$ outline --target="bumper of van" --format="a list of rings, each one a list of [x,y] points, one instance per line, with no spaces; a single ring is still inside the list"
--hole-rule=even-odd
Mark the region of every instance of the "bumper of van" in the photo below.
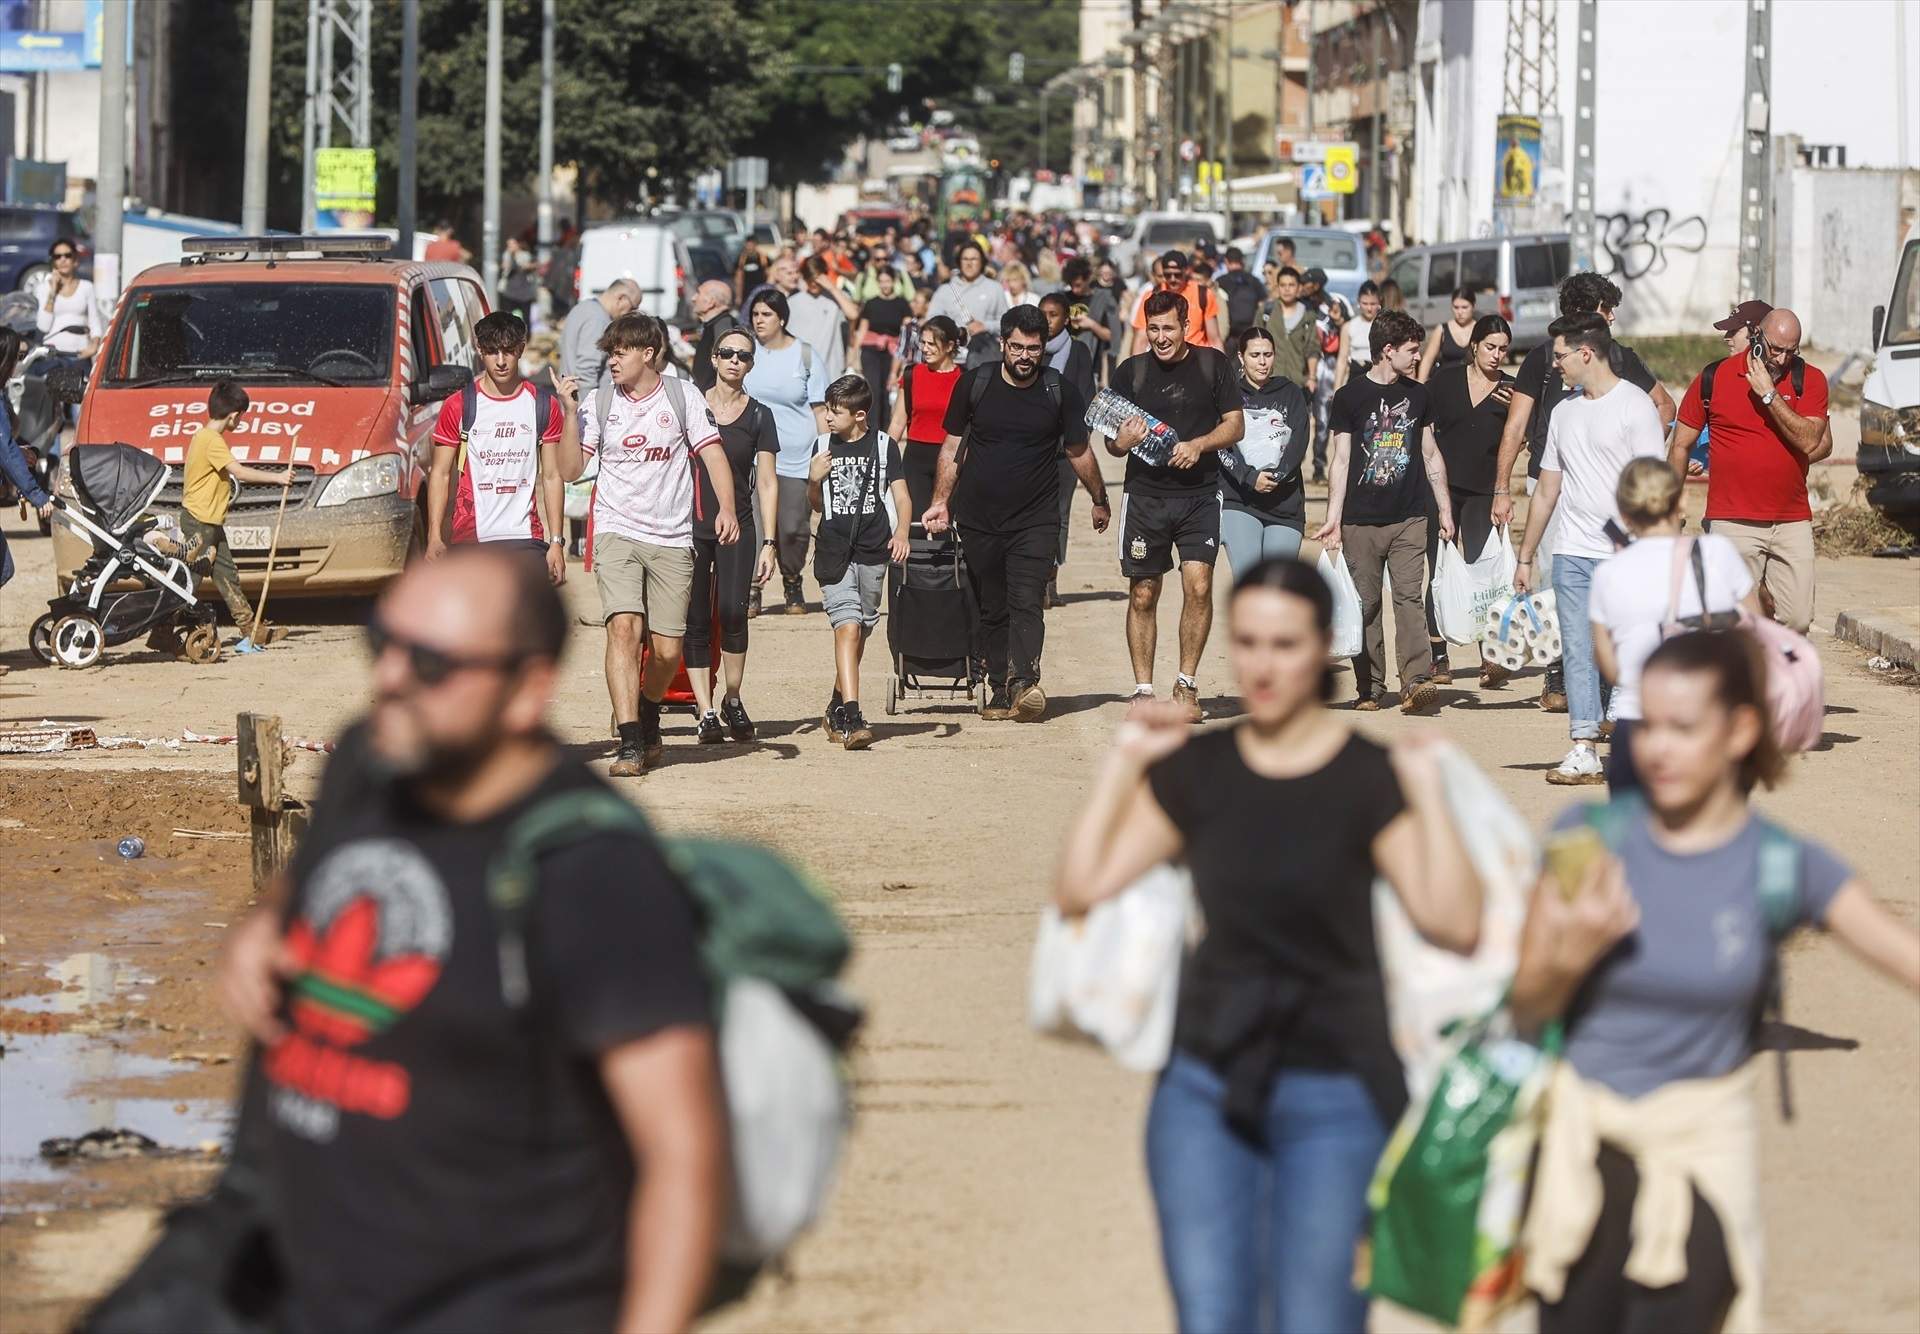
[[[416,502],[402,496],[385,496],[328,507],[291,510],[285,515],[273,561],[273,595],[335,596],[374,592],[403,570],[418,528]],[[63,525],[55,524],[55,565],[61,584],[91,554],[87,543]],[[267,577],[267,550],[235,550],[234,556],[244,589],[257,591]],[[203,581],[203,592],[212,593],[211,584]]]

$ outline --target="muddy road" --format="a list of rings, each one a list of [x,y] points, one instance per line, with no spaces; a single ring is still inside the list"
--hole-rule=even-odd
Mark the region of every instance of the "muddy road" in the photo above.
[[[664,827],[757,836],[810,863],[835,889],[860,946],[850,981],[872,1006],[857,1058],[859,1119],[828,1221],[796,1251],[791,1273],[716,1322],[723,1330],[1165,1330],[1171,1325],[1139,1145],[1149,1084],[1091,1051],[1039,1040],[1023,1026],[1027,952],[1060,832],[1121,712],[1129,679],[1120,624],[1125,600],[1110,541],[1089,532],[1083,500],[1061,586],[1069,605],[1049,615],[1045,679],[1054,704],[1044,725],[987,724],[958,706],[916,702],[885,718],[882,655],[870,656],[863,681],[879,742],[864,755],[830,748],[817,728],[832,672],[823,617],[757,619],[745,695],[762,729],[756,746],[695,748],[688,716],[670,719],[667,763],[630,789]],[[140,1252],[158,1204],[197,1188],[213,1167],[194,1151],[220,1134],[240,1044],[213,1007],[208,980],[222,937],[249,900],[245,843],[172,832],[237,833],[232,748],[189,744],[0,760],[0,1086],[0,1329],[57,1330]],[[1790,1330],[1916,1330],[1920,1312],[1920,1006],[1858,970],[1829,941],[1808,937],[1790,949],[1786,1007],[1806,1049],[1794,1057],[1799,1119],[1782,1127],[1768,1088],[1765,1156],[1771,1324]],[[271,653],[200,668],[123,648],[86,673],[39,669],[19,650],[48,580],[49,545],[6,516],[21,573],[0,601],[0,727],[54,718],[137,739],[228,732],[241,709],[278,712],[290,737],[329,737],[365,698],[358,608],[278,606],[293,635]],[[1855,651],[1817,633],[1828,666],[1828,735],[1763,807],[1839,849],[1906,921],[1920,903],[1920,693],[1889,684]],[[1535,709],[1538,676],[1483,694],[1465,671],[1432,720],[1372,714],[1359,725],[1382,740],[1419,725],[1457,739],[1529,818],[1543,823],[1568,800],[1542,779],[1566,748],[1565,720]],[[588,756],[603,756],[606,716],[598,630],[579,628],[555,711],[562,739]],[[1920,602],[1915,566],[1861,559],[1821,563],[1820,625],[1842,608]],[[94,1122],[137,1129],[182,1155],[70,1167],[42,1162],[37,1143]],[[1232,709],[1219,628],[1200,679],[1211,708]],[[1169,687],[1176,597],[1163,600],[1160,684]],[[290,774],[295,791],[312,791],[323,759],[300,752]],[[575,569],[567,593],[581,613],[596,609],[590,578]],[[129,832],[147,839],[147,858],[122,862],[112,843]]]

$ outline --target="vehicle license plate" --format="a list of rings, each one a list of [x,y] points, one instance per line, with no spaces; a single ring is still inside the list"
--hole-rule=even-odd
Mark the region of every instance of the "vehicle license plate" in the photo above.
[[[226,529],[229,545],[234,551],[265,551],[270,547],[271,529],[266,526],[228,526]]]

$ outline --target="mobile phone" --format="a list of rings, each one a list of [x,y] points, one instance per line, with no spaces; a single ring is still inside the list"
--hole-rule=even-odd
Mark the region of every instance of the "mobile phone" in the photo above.
[[[1608,518],[1603,525],[1603,531],[1617,550],[1623,550],[1634,542],[1632,536],[1623,530],[1614,519]]]
[[[1552,874],[1563,898],[1570,903],[1576,896],[1589,869],[1595,861],[1606,855],[1606,847],[1598,832],[1584,825],[1549,836],[1544,849],[1546,867]]]

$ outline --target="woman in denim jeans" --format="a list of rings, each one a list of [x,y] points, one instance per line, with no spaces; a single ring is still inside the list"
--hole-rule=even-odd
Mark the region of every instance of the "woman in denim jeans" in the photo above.
[[[1259,562],[1236,583],[1230,608],[1231,658],[1247,714],[1235,727],[1194,732],[1177,704],[1135,704],[1068,840],[1055,891],[1062,912],[1083,913],[1164,861],[1180,859],[1189,867],[1208,931],[1182,970],[1173,1054],[1157,1085],[1147,1127],[1147,1160],[1161,1228],[1163,1254],[1183,1331],[1298,1331],[1327,1334],[1364,1329],[1368,1302],[1352,1285],[1354,1249],[1367,1224],[1365,1191],[1389,1130],[1407,1102],[1402,1073],[1391,1044],[1372,919],[1371,880],[1384,874],[1420,930],[1441,946],[1469,952],[1478,940],[1481,888],[1448,818],[1430,747],[1416,739],[1386,751],[1327,710],[1332,595],[1318,572],[1296,559]]]

